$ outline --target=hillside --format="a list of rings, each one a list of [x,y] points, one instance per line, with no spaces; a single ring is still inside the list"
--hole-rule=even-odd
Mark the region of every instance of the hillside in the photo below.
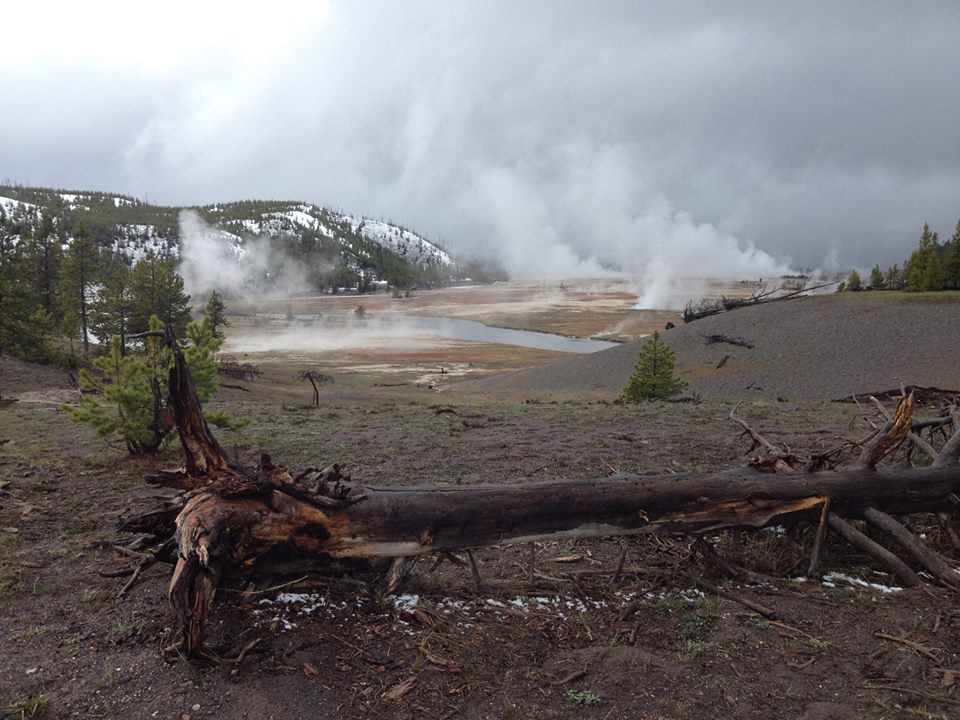
[[[52,215],[62,240],[69,243],[69,231],[81,220],[93,233],[99,245],[137,260],[149,251],[160,254],[180,255],[182,241],[179,217],[183,210],[194,210],[209,227],[210,233],[233,250],[233,256],[242,264],[250,246],[267,244],[270,260],[264,265],[262,251],[255,271],[265,277],[276,273],[291,257],[306,267],[306,289],[321,291],[328,288],[355,287],[364,291],[379,282],[402,288],[414,286],[433,287],[464,279],[469,272],[439,245],[400,225],[349,214],[303,202],[249,200],[189,208],[155,205],[121,194],[0,185],[0,222],[14,239],[29,233],[43,215]]]
[[[899,387],[901,383],[960,389],[960,372],[956,360],[960,355],[960,293],[921,294],[864,292],[818,296],[754,306],[707,318],[660,333],[676,352],[678,373],[703,399],[826,400]],[[642,339],[615,348],[541,367],[463,384],[461,388],[489,392],[544,394],[557,396],[599,393],[611,398],[617,396],[631,374]],[[712,335],[741,338],[755,347],[749,348],[723,343],[708,343],[705,337]],[[722,367],[717,367],[725,356],[729,356]]]

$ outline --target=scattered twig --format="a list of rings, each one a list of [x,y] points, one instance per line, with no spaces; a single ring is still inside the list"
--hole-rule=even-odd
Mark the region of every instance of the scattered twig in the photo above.
[[[960,707],[960,701],[919,690],[898,686],[876,685],[865,684],[856,686],[861,689],[878,690],[883,690],[908,694],[912,694],[932,701]]]
[[[627,554],[628,547],[626,543],[624,543],[621,548],[614,574],[613,575],[613,579],[615,582],[619,580],[622,574]]]
[[[638,609],[638,604],[634,601],[630,601],[625,605],[618,618],[618,622],[622,622],[626,620]]]
[[[583,678],[587,675],[587,669],[580,669],[574,671],[563,677],[555,680],[548,681],[549,685],[557,687],[562,686]]]
[[[939,659],[933,651],[929,647],[902,637],[895,636],[879,631],[875,631],[872,636],[896,643],[908,648],[922,655],[935,662],[939,662]]]
[[[477,590],[481,590],[481,577],[471,549],[466,550],[470,566],[473,579]]]
[[[304,576],[297,579],[263,589],[238,591],[242,595],[252,595],[267,594],[275,591],[284,588],[297,584],[309,578],[309,576]]]
[[[757,613],[768,620],[777,618],[776,611],[741,595],[732,592],[719,587],[706,580],[700,578],[696,580],[696,585],[713,593],[730,600],[738,603]]]

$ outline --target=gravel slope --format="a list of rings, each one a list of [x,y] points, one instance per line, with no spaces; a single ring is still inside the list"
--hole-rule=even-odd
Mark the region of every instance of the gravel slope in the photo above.
[[[860,293],[811,297],[745,308],[704,319],[661,333],[677,352],[678,374],[690,384],[690,390],[707,399],[831,399],[896,387],[902,383],[960,389],[960,293],[944,293],[915,296],[885,293]],[[466,383],[459,387],[475,391],[544,394],[556,396],[600,393],[615,397],[629,378],[642,340],[547,366]],[[703,336],[715,334],[742,338],[756,347],[749,349],[722,343],[707,344]],[[715,367],[726,354],[729,358],[722,368]]]

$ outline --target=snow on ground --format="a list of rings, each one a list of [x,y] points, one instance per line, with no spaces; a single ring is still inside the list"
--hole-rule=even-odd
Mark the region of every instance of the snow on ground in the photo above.
[[[12,214],[16,209],[29,210],[37,209],[39,207],[34,204],[21,201],[11,198],[3,196],[0,196],[0,207],[2,207],[5,213],[8,215]]]
[[[175,257],[179,255],[179,248],[177,244],[170,245],[166,237],[159,235],[155,226],[146,224],[136,224],[126,225],[118,224],[117,229],[118,235],[113,241],[111,246],[113,251],[120,253],[138,263],[150,252],[159,255],[171,254]]]
[[[469,627],[483,615],[501,619],[511,616],[532,614],[551,616],[561,620],[586,613],[621,607],[626,602],[635,601],[658,602],[671,599],[692,605],[705,596],[696,588],[677,592],[641,593],[622,591],[615,592],[612,599],[583,598],[565,595],[519,596],[499,598],[464,598],[446,597],[436,601],[425,601],[420,595],[411,593],[389,596],[385,605],[369,610],[380,619],[391,621],[404,628],[410,627],[407,617],[422,609],[433,610],[449,617],[463,627]],[[273,598],[260,599],[253,612],[258,624],[285,630],[296,628],[298,619],[321,612],[332,618],[341,618],[364,607],[365,601],[358,596],[351,601],[346,600],[334,601],[323,593],[283,593]]]
[[[902,591],[903,588],[895,586],[888,586],[880,584],[867,582],[867,581],[837,572],[832,572],[827,574],[823,578],[823,585],[829,587],[836,587],[836,583],[840,582],[859,587],[875,590],[884,593],[893,593]]]

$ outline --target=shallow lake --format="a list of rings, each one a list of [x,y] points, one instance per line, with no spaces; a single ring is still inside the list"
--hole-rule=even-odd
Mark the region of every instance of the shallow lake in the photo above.
[[[573,353],[590,353],[613,347],[618,343],[591,339],[571,338],[549,333],[492,327],[476,321],[432,316],[384,315],[368,316],[364,318],[314,315],[296,315],[290,320],[283,314],[258,314],[256,318],[270,321],[273,331],[263,335],[257,343],[251,337],[237,338],[234,349],[247,351],[282,350],[310,342],[340,347],[382,343],[386,337],[400,344],[407,340],[420,339],[432,337],[519,346],[537,349]],[[286,321],[290,326],[278,333],[277,321]]]

